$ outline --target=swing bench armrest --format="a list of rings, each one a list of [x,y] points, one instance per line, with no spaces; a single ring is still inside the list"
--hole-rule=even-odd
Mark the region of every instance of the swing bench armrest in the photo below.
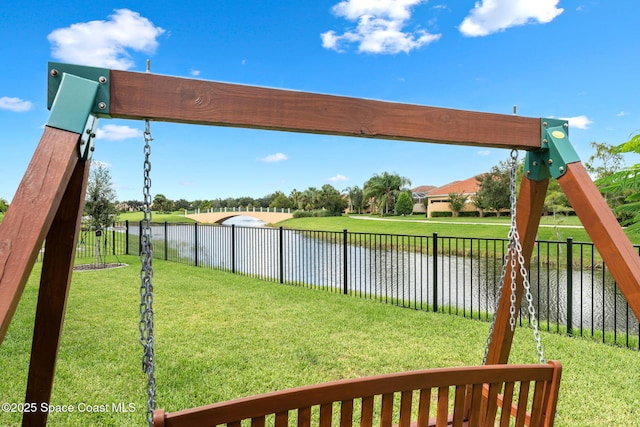
[[[553,418],[555,417],[562,369],[560,362],[551,360],[547,363],[554,366],[554,377],[548,387],[544,389],[544,394],[542,398],[542,402],[548,402],[549,406],[546,411],[545,416]],[[532,426],[531,422],[532,414],[525,411],[526,407],[518,404],[521,402],[511,402],[511,414],[512,418],[525,417],[523,422],[525,426]],[[498,393],[495,397],[498,407],[506,407],[505,403],[505,397],[503,393]],[[490,385],[485,385],[483,388],[483,397],[488,399],[490,396]],[[545,420],[541,420],[546,423],[542,425],[547,425]]]

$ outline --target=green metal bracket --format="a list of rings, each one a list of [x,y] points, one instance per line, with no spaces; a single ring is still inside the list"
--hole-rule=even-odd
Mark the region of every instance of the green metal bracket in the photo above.
[[[64,73],[62,77],[55,97],[50,108],[51,112],[47,126],[80,134],[80,157],[85,160],[89,159],[93,149],[94,129],[97,122],[96,116],[92,112],[99,83],[70,74]]]
[[[51,109],[54,101],[61,86],[64,75],[73,75],[97,83],[98,85],[95,99],[91,108],[91,112],[98,117],[109,118],[110,98],[110,70],[104,68],[92,67],[61,63],[51,62],[48,65],[48,108]]]
[[[557,179],[565,174],[567,164],[581,161],[580,160],[568,137],[568,122],[565,120],[551,119],[541,119],[541,149],[533,151],[527,153],[524,170],[528,178],[537,181],[553,177]]]

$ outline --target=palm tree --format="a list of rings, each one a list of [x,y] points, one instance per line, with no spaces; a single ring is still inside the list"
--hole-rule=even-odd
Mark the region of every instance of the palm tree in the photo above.
[[[290,194],[289,197],[293,202],[294,204],[294,208],[299,210],[303,209],[301,201],[301,197],[302,193],[296,189],[293,189]]]
[[[391,208],[395,205],[396,198],[405,187],[411,185],[411,181],[407,178],[394,173],[390,175],[387,171],[380,174],[376,174],[367,181],[364,186],[364,196],[367,200],[373,198],[377,207],[377,211],[383,215],[390,212]]]
[[[363,200],[363,191],[357,186],[349,187],[345,188],[343,191],[347,196],[349,200],[349,211],[354,212],[361,213],[362,204]]]
[[[299,197],[299,201],[301,205],[304,210],[314,210],[319,208],[319,191],[314,187],[310,187],[301,193]]]

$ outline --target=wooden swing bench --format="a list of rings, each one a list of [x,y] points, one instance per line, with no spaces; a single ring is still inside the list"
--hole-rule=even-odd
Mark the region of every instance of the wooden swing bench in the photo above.
[[[171,413],[161,409],[154,412],[154,427],[215,426],[240,427],[242,423],[255,427],[296,425],[300,427],[316,426],[323,427],[337,426],[344,427],[356,425],[370,427],[375,424],[381,427],[512,426],[553,426],[562,368],[559,362],[551,361],[546,364],[534,365],[493,365],[447,368],[415,371],[336,381],[258,395]]]

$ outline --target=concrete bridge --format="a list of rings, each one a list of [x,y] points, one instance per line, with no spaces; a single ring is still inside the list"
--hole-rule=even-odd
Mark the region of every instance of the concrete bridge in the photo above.
[[[276,223],[288,219],[293,218],[293,212],[289,209],[261,208],[253,208],[249,209],[243,208],[225,208],[221,209],[210,209],[205,212],[197,212],[192,214],[185,213],[185,217],[195,220],[202,223],[221,223],[230,218],[237,216],[247,216],[259,219],[268,224]]]

